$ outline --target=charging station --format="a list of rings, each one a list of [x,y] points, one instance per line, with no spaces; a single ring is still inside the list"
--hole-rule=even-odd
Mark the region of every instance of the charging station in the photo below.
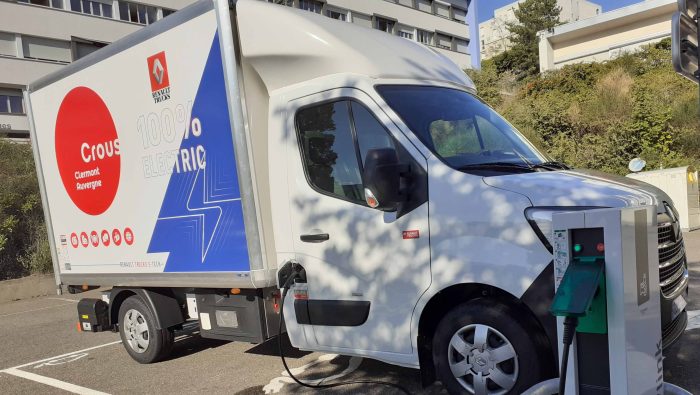
[[[652,206],[630,208],[590,210],[557,214],[553,215],[555,286],[557,293],[551,311],[558,316],[559,339],[563,340],[564,317],[570,313],[580,315],[568,363],[566,394],[663,394],[663,359],[662,354],[656,221],[656,208]],[[576,304],[588,298],[590,302],[584,312]],[[602,273],[599,277],[591,276],[597,269]]]
[[[525,392],[530,395],[559,394],[593,395],[612,394],[690,394],[679,387],[663,382],[663,363],[657,242],[656,206],[642,206],[625,208],[599,209],[553,214],[553,239],[555,296],[550,309],[557,318],[559,342],[564,345],[559,348],[561,373],[560,378],[543,382]]]

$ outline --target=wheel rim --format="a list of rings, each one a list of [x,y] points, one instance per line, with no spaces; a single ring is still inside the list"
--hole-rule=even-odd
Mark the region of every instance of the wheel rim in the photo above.
[[[518,360],[516,352],[509,340],[497,330],[487,325],[477,324],[472,324],[459,329],[452,337],[448,346],[448,362],[453,375],[462,387],[472,394],[477,395],[496,395],[505,394],[512,389],[518,379]]]
[[[138,311],[134,309],[130,309],[125,314],[123,322],[123,328],[126,339],[131,349],[138,353],[142,353],[146,351],[149,344],[150,334],[148,326],[143,315]]]

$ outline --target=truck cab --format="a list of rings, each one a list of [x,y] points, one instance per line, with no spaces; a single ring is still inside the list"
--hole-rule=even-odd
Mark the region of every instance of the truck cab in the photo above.
[[[556,377],[556,323],[547,311],[553,295],[551,225],[552,213],[601,207],[657,206],[664,343],[666,347],[681,335],[687,321],[680,301],[687,297],[687,266],[680,232],[671,200],[661,190],[630,179],[576,169],[554,162],[528,141],[512,126],[479,98],[472,82],[457,66],[431,49],[414,42],[305,13],[260,3],[240,3],[237,8],[245,93],[260,92],[269,105],[251,106],[252,146],[267,151],[262,166],[267,168],[277,264],[294,261],[303,267],[307,277],[291,286],[284,318],[292,344],[300,348],[369,357],[408,367],[420,367],[427,382],[436,375],[451,392],[491,393],[500,391],[518,393],[542,377]],[[273,32],[283,26],[285,46],[280,45],[277,34],[257,35],[258,30]],[[265,13],[265,20],[253,17]]]

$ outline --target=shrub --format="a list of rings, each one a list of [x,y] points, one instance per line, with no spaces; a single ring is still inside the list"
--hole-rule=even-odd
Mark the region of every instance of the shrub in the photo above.
[[[0,138],[0,280],[19,277],[36,271],[43,272],[50,271],[52,267],[36,174],[30,145],[15,143]]]
[[[575,167],[595,169],[623,175],[628,173],[627,166],[630,159],[639,156],[648,161],[647,169],[685,165],[697,165],[700,161],[700,124],[697,86],[676,74],[671,66],[670,41],[664,40],[633,53],[626,53],[615,59],[602,63],[574,64],[517,82],[507,96],[500,88],[496,97],[493,87],[503,83],[504,75],[488,69],[488,78],[474,78],[479,93],[485,90],[491,104],[536,145],[556,159],[561,160]]]

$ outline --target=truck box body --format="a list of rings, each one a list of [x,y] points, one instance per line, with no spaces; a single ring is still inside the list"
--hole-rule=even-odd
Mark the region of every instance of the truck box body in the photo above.
[[[213,2],[200,2],[153,26],[130,36],[105,50],[69,65],[59,74],[33,84],[29,93],[34,126],[34,139],[50,226],[55,265],[63,284],[81,284],[158,286],[243,287],[267,286],[273,282],[269,275],[250,275],[264,268],[255,210],[253,187],[240,100],[228,94],[239,90],[234,72],[227,74],[223,58],[233,61],[233,40],[227,8],[221,25]]]

